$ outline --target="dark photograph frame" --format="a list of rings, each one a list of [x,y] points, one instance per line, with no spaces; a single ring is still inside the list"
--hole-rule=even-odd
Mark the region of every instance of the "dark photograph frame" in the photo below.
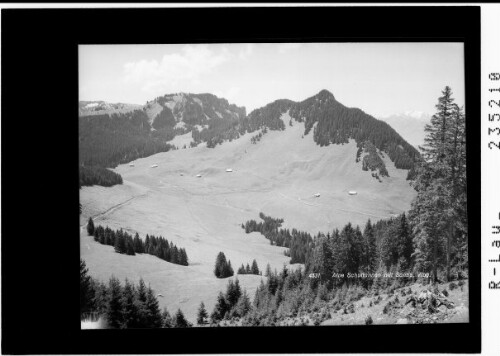
[[[8,354],[103,354],[260,353],[369,353],[392,352],[415,353],[478,353],[481,349],[480,239],[469,238],[469,324],[447,324],[289,327],[247,327],[131,330],[81,330],[78,309],[79,216],[78,159],[78,45],[87,44],[225,43],[270,42],[464,42],[467,155],[467,207],[470,236],[480,236],[480,47],[480,6],[440,7],[362,7],[255,7],[115,9],[10,9],[2,11],[2,168],[4,173],[2,183],[2,352]],[[29,167],[19,165],[23,158],[31,157]],[[20,130],[20,111],[24,119]],[[174,30],[183,24],[183,32]]]

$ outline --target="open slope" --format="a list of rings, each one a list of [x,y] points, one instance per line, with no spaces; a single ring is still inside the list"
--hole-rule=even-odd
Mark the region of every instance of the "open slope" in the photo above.
[[[258,219],[259,212],[284,219],[284,227],[293,227],[313,233],[340,228],[346,223],[363,224],[369,219],[376,220],[406,211],[415,193],[406,180],[407,171],[396,169],[386,154],[383,158],[390,175],[380,182],[372,178],[371,172],[361,170],[361,162],[355,163],[357,147],[352,139],[348,144],[320,147],[313,140],[312,133],[304,136],[304,124],[293,121],[293,126],[288,125],[289,119],[285,118],[286,127],[284,131],[268,131],[256,145],[249,142],[255,133],[247,133],[239,139],[208,149],[204,143],[195,148],[183,149],[161,153],[134,161],[134,166],[120,165],[115,169],[124,179],[123,185],[109,188],[85,187],[81,190],[82,224],[89,216],[96,217],[95,223],[137,232],[144,238],[146,233],[163,236],[180,247],[186,248],[190,265],[186,267],[172,264],[149,255],[127,256],[114,253],[112,247],[99,245],[81,229],[81,254],[93,276],[106,280],[113,274],[122,280],[126,277],[135,281],[142,276],[157,293],[164,294],[159,299],[161,306],[167,306],[171,312],[180,307],[193,322],[199,302],[204,301],[209,311],[213,309],[218,291],[224,289],[228,280],[218,280],[212,273],[217,252],[223,251],[235,270],[243,263],[250,263],[255,258],[263,271],[267,263],[278,270],[290,259],[283,255],[284,248],[273,246],[259,233],[245,234],[240,224],[250,219]],[[238,278],[252,297],[261,280],[259,276],[245,275]],[[349,190],[356,190],[358,195],[348,195]]]

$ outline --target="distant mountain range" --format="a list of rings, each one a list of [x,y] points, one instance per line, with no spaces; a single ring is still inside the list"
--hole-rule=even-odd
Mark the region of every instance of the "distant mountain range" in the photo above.
[[[304,123],[304,135],[311,133],[317,145],[322,146],[347,144],[351,140],[356,141],[358,152],[354,160],[363,162],[362,169],[373,171],[372,176],[379,180],[388,174],[382,158],[386,153],[396,168],[410,170],[409,179],[419,153],[408,141],[419,143],[413,135],[407,139],[407,122],[410,115],[390,117],[386,120],[378,120],[359,109],[346,107],[337,101],[332,93],[322,89],[318,94],[300,102],[283,99],[277,100],[261,108],[254,110],[247,115],[244,107],[239,107],[211,94],[193,94],[185,93],[169,94],[155,98],[144,105],[106,103],[102,101],[80,102],[80,163],[85,166],[114,167],[119,164],[156,153],[173,149],[194,147],[203,143],[210,148],[237,139],[246,133],[256,132],[254,143],[268,130],[282,131],[295,122]],[[187,138],[181,148],[173,139],[181,136]]]
[[[103,101],[79,101],[79,116],[97,115],[117,113],[124,113],[132,111],[137,109],[141,109],[142,105],[135,104],[115,103],[110,103]]]
[[[426,124],[430,123],[431,115],[420,111],[407,111],[402,113],[396,114],[386,117],[381,117],[379,119],[388,123],[392,127],[407,141],[416,148],[424,144],[425,131],[424,130]]]

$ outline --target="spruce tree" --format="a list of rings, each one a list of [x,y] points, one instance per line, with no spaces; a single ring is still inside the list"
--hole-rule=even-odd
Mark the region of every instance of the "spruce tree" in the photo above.
[[[82,317],[84,313],[90,312],[93,308],[93,300],[95,293],[93,287],[92,278],[88,274],[88,269],[85,264],[84,260],[80,259],[80,316]]]
[[[399,241],[398,246],[400,262],[401,267],[404,271],[409,270],[412,264],[412,255],[414,251],[413,246],[413,240],[410,231],[410,229],[404,212],[399,219],[399,223],[397,229],[397,234]]]
[[[95,228],[94,223],[91,217],[89,217],[87,225],[87,231],[89,236],[93,236],[94,234]]]
[[[364,246],[365,244],[364,253],[364,267],[368,273],[374,273],[377,267],[377,250],[376,239],[373,227],[370,218],[366,224],[363,232]]]
[[[198,325],[202,325],[206,324],[206,320],[208,316],[205,306],[203,302],[201,302],[201,303],[198,310],[197,317],[197,323]]]
[[[218,299],[217,297],[217,302],[211,315],[211,321],[215,323],[223,319],[225,315],[229,310],[228,304],[222,292],[219,292]]]
[[[180,308],[178,310],[174,318],[174,327],[179,328],[185,328],[190,326],[188,322],[185,318],[183,313]]]
[[[138,316],[139,324],[141,328],[147,328],[149,319],[149,311],[146,306],[147,296],[147,288],[145,284],[143,279],[141,278],[138,285],[136,292],[136,303],[138,311]]]
[[[259,274],[259,270],[256,260],[254,259],[252,263],[251,272],[253,274],[257,275]]]
[[[239,317],[244,317],[251,309],[251,305],[249,297],[246,291],[244,289],[243,293],[239,299],[235,309],[236,309],[236,312]]]
[[[265,275],[266,277],[270,276],[271,272],[271,268],[269,262],[266,267]]]
[[[115,244],[114,246],[115,252],[122,254],[125,254],[127,249],[125,240],[122,234],[118,234],[116,238],[115,239]]]
[[[416,177],[413,185],[417,192],[417,196],[412,203],[412,208],[409,213],[410,221],[414,231],[415,260],[416,268],[425,269],[432,272],[432,278],[436,282],[438,269],[442,266],[446,267],[447,278],[449,281],[453,254],[457,249],[453,247],[467,229],[466,208],[465,165],[465,117],[459,107],[453,103],[452,93],[450,87],[445,87],[436,107],[437,111],[426,128],[425,145],[421,147],[423,159],[419,163],[416,169]]]
[[[129,255],[135,255],[134,247],[133,245],[133,241],[130,237],[126,242],[126,254]]]
[[[231,261],[229,260],[228,259],[228,263],[225,269],[225,273],[224,277],[234,276],[232,275],[234,275],[234,271],[231,265]]]
[[[181,265],[188,266],[188,259],[187,254],[184,248],[181,248],[179,254],[179,264]]]
[[[224,278],[225,276],[224,270],[227,262],[226,263],[226,258],[223,252],[219,252],[219,253],[217,256],[215,264],[214,273],[217,278]]]
[[[109,292],[106,284],[102,282],[91,280],[93,286],[92,288],[95,292],[93,300],[93,306],[96,312],[101,315],[105,315],[107,309]]]
[[[170,328],[174,327],[174,321],[167,309],[168,308],[164,308],[161,317],[162,315],[162,327],[165,328]]]
[[[159,307],[159,303],[150,286],[147,290],[145,306],[148,311],[148,326],[151,328],[160,328],[162,325],[162,320],[161,313]]]
[[[139,327],[138,310],[136,300],[136,295],[134,286],[126,279],[121,300],[122,308],[122,314],[123,316],[121,326],[123,328],[135,328]]]
[[[238,300],[241,295],[241,290],[238,279],[236,279],[236,281],[229,280],[228,283],[225,296],[225,300],[227,301],[228,306],[228,310],[232,309],[236,304]]]
[[[237,274],[246,274],[245,268],[242,263],[242,266],[238,269]]]
[[[143,253],[144,251],[143,245],[142,241],[139,236],[138,233],[136,233],[134,239],[133,244],[134,242],[134,251],[137,253]]]
[[[122,315],[122,302],[121,304],[122,296],[122,292],[119,280],[113,276],[109,279],[109,294],[107,306],[106,315],[107,325],[111,328],[118,328],[123,324]]]

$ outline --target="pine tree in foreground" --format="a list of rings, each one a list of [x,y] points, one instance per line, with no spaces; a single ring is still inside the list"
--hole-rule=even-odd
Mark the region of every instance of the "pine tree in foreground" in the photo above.
[[[122,309],[122,321],[121,328],[139,328],[139,318],[137,305],[136,300],[136,295],[134,287],[126,278],[121,299]]]
[[[202,325],[206,324],[206,320],[208,316],[205,306],[203,302],[201,302],[201,303],[198,310],[197,319],[197,323],[198,325]]]
[[[165,328],[172,328],[174,325],[174,321],[167,309],[168,308],[164,308],[162,314],[162,327]]]
[[[89,312],[92,308],[92,301],[94,297],[94,290],[92,286],[92,280],[88,273],[88,269],[85,264],[84,260],[80,259],[80,316],[82,317],[84,313]]]
[[[158,300],[157,300],[151,287],[148,287],[146,297],[146,301],[145,305],[148,312],[148,327],[153,328],[160,328],[162,325],[162,318],[159,306]]]
[[[216,323],[224,318],[226,314],[229,310],[228,304],[222,292],[219,292],[217,302],[211,315],[210,316],[212,322]]]
[[[106,317],[107,323],[110,328],[119,328],[123,324],[122,315],[122,301],[121,303],[122,292],[119,280],[112,275],[109,282],[109,297],[107,306]]]
[[[187,320],[186,320],[182,311],[180,310],[182,309],[178,309],[177,314],[176,312],[175,318],[174,327],[179,328],[183,328],[190,327],[190,325]]]
[[[247,290],[244,290],[236,305],[235,309],[236,313],[235,312],[236,316],[240,317],[244,317],[251,309],[251,305],[249,297],[246,291]]]

